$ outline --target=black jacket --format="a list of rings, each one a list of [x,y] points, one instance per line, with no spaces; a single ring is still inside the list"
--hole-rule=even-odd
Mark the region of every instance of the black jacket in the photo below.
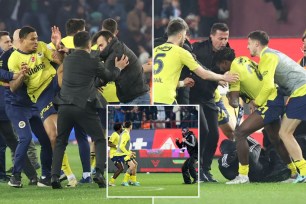
[[[186,140],[184,143],[187,148],[187,150],[190,156],[192,156],[198,158],[198,143],[196,138],[193,132],[191,131],[189,131],[187,136],[186,137],[185,136]],[[176,144],[179,148],[182,148],[183,144],[183,142],[179,142],[177,139]]]
[[[111,71],[115,69],[112,68],[115,66],[115,60],[116,56],[119,60],[124,53],[129,59],[129,64],[121,72],[118,78],[114,80],[116,85],[117,91],[117,96],[121,102],[125,103],[129,102],[142,95],[149,91],[149,86],[145,83],[145,79],[142,66],[137,57],[125,44],[121,42],[116,38],[114,38],[100,54],[100,58],[105,62],[105,66]]]
[[[214,101],[214,93],[218,85],[218,82],[206,80],[204,80],[196,75],[192,73],[192,77],[195,81],[195,85],[190,89],[190,102],[195,104],[202,103],[206,104],[215,109],[216,107]],[[193,53],[195,54],[198,61],[209,70],[210,70],[216,73],[220,74],[220,69],[217,67],[215,62],[213,58],[214,58],[215,52],[213,51],[211,39],[206,40],[201,42],[197,42],[193,44]]]
[[[63,66],[63,78],[62,87],[59,93],[55,99],[54,103],[58,105],[63,104],[73,104],[81,108],[91,107],[92,108],[102,108],[105,104],[105,99],[99,98],[99,95],[95,86],[95,78],[98,77],[106,81],[110,81],[115,79],[120,74],[120,70],[117,68],[113,68],[112,72],[105,68],[104,64],[100,62],[99,58],[94,58],[90,56],[90,54],[83,50],[76,50],[73,52],[64,59]]]

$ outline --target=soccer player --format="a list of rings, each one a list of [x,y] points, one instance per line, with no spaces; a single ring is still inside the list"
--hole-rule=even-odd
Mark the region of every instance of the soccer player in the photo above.
[[[57,134],[57,115],[52,102],[54,96],[58,89],[56,71],[50,63],[50,60],[60,64],[61,62],[52,58],[53,52],[48,49],[46,44],[42,42],[38,42],[38,36],[35,29],[28,26],[26,26],[21,29],[19,34],[20,42],[20,48],[12,53],[9,59],[8,64],[9,70],[15,73],[18,72],[22,68],[28,69],[28,73],[19,80],[10,81],[10,88],[12,92],[16,92],[20,88],[23,83],[26,85],[28,96],[40,112],[40,116],[51,143],[52,147],[54,147]],[[24,145],[19,155],[23,155],[25,150],[27,149],[28,143],[20,144],[18,145]],[[58,41],[55,35],[54,41]]]
[[[128,169],[124,176],[124,177],[123,181],[121,185],[124,186],[129,186],[129,179],[131,180],[130,185],[138,186],[141,184],[136,180],[137,163],[138,162],[134,161],[135,156],[135,152],[133,152],[129,150],[130,144],[130,130],[131,132],[133,126],[131,121],[126,121],[124,124],[124,131],[121,133],[116,153],[114,155],[113,159],[118,162],[127,164],[128,165]]]
[[[110,148],[109,155],[110,159],[114,162],[114,164],[117,168],[117,170],[111,178],[108,184],[110,186],[115,186],[115,180],[120,174],[124,169],[124,166],[122,162],[119,162],[114,159],[114,156],[117,150],[118,142],[119,144],[120,135],[122,132],[122,124],[120,123],[118,123],[114,125],[114,131],[110,137],[108,141],[108,145]]]
[[[216,89],[214,98],[216,105],[218,109],[218,125],[221,130],[226,137],[231,140],[234,140],[234,125],[227,110],[224,105],[220,91],[217,89]]]
[[[176,145],[180,148],[184,147],[183,146],[183,145],[187,147],[187,150],[190,157],[185,161],[182,167],[182,173],[185,185],[186,184],[191,184],[196,183],[198,179],[195,167],[195,164],[198,158],[198,143],[196,138],[193,132],[191,131],[186,127],[185,127],[183,128],[182,129],[182,133],[183,137],[181,143],[177,137],[176,140]],[[190,177],[190,175],[193,179],[192,183]]]
[[[16,144],[11,146],[15,150],[13,171],[12,172],[13,176],[10,178],[9,185],[15,187],[22,187],[21,178],[21,170],[23,169],[28,177],[35,174],[37,178],[35,170],[31,164],[26,153],[28,149],[28,145],[32,139],[32,130],[37,137],[41,145],[41,153],[42,175],[40,179],[36,182],[39,187],[50,186],[50,182],[48,182],[48,178],[50,178],[52,155],[52,151],[50,141],[41,121],[37,108],[34,107],[27,94],[25,85],[21,85],[23,86],[14,94],[11,92],[9,86],[5,91],[5,104],[6,112],[19,138],[19,144],[16,139]],[[3,62],[2,67],[3,69],[8,71],[8,61],[14,50],[20,48],[20,41],[19,37],[20,29],[17,29],[13,35],[13,42],[14,48],[12,48],[2,55]],[[13,81],[21,82],[26,74],[21,74]],[[30,174],[26,172],[32,172]],[[35,179],[31,179],[33,182]]]
[[[184,41],[185,43],[186,31],[188,30],[188,26],[184,20],[180,18],[175,18],[170,21],[167,28],[168,41],[154,49],[154,103],[161,104],[176,104],[175,95],[176,97],[176,88],[178,83],[181,70],[185,64],[189,69],[202,78],[206,80],[223,81],[234,81],[239,78],[235,75],[233,76],[230,74],[220,75],[204,69],[197,62],[193,57],[190,52],[182,48]]]
[[[264,127],[268,134],[269,139],[283,160],[291,171],[292,176],[296,175],[297,173],[296,169],[290,158],[288,153],[278,134],[280,119],[283,113],[284,105],[284,98],[278,91],[274,83],[266,102],[259,106],[257,110],[251,113],[246,120],[244,120],[240,126],[236,128],[234,133],[235,137],[238,157],[240,163],[239,166],[239,175],[234,179],[225,184],[233,184],[248,183],[249,179],[248,175],[249,171],[249,146],[247,140],[247,136]],[[239,57],[235,58],[234,50],[230,48],[225,48],[217,52],[215,56],[216,63],[220,68],[220,70],[226,72],[230,70],[231,73],[237,73],[240,77],[239,81],[230,84],[229,95],[228,93],[229,102],[232,107],[237,108],[239,104],[239,94],[247,102],[261,98],[259,94],[264,85],[263,80],[263,76],[259,71],[256,63],[245,57]]]
[[[273,93],[274,87],[274,83],[277,84],[280,90],[284,95],[289,96],[289,100],[286,106],[285,114],[282,119],[280,128],[279,135],[294,162],[294,165],[299,169],[299,174],[294,183],[306,182],[306,162],[303,157],[301,149],[293,135],[296,128],[301,122],[306,120],[306,70],[301,69],[301,66],[284,54],[268,47],[269,37],[267,33],[263,31],[253,31],[248,36],[248,46],[251,56],[255,56],[260,57],[260,62],[258,66],[259,71],[263,74],[263,85],[258,95],[254,101],[254,106],[261,106],[268,101]]]

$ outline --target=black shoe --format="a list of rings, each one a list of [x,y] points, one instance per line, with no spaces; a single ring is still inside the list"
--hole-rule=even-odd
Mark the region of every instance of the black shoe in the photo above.
[[[50,187],[51,185],[51,178],[49,177],[50,178],[45,177],[47,178],[39,178],[38,183],[37,181],[37,186],[40,187]]]
[[[38,181],[38,179],[36,175],[35,177],[31,178],[28,184],[29,185],[34,185],[32,186],[37,185]]]
[[[204,180],[202,181],[207,182],[219,182],[215,179],[214,179],[212,174],[208,171],[204,171],[203,174],[203,176]]]
[[[12,177],[8,175],[4,175],[0,177],[0,183],[8,183],[10,181],[10,177]]]
[[[8,185],[16,188],[22,188],[21,177],[21,175],[20,174],[16,174],[12,176],[13,177],[10,177],[9,183],[8,181]]]
[[[192,184],[192,182],[190,181],[186,181],[188,182],[184,182],[183,184]]]
[[[58,176],[54,175],[52,175],[51,180],[51,184],[53,189],[61,189],[62,187],[59,179]]]
[[[96,170],[96,173],[94,177],[93,178],[94,182],[98,184],[99,188],[106,188],[106,182],[104,177],[99,170]]]

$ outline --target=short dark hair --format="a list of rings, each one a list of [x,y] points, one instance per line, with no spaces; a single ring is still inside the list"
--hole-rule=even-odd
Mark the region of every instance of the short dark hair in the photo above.
[[[229,29],[227,25],[228,24],[222,23],[214,23],[211,28],[210,34],[212,34],[212,35],[216,34],[217,30],[219,30],[225,32],[229,31]]]
[[[103,36],[106,40],[107,42],[110,38],[114,38],[115,37],[110,31],[106,30],[104,31],[100,31],[94,35],[94,37],[92,39],[92,43],[95,44],[96,44],[97,40],[100,36]]]
[[[70,19],[66,22],[65,27],[66,31],[66,35],[74,35],[79,31],[83,31],[85,27],[85,20],[81,19],[74,18]]]
[[[103,29],[110,31],[114,36],[115,34],[115,33],[118,29],[118,25],[116,21],[114,19],[110,18],[106,19],[102,22],[102,28],[105,28]]]
[[[217,51],[214,56],[214,62],[218,63],[219,62],[226,61],[224,60],[232,62],[235,58],[236,58],[234,49],[232,49],[229,47],[224,47],[226,48]]]
[[[167,34],[168,36],[172,36],[177,34],[185,30],[188,30],[188,26],[186,22],[182,19],[180,18],[176,18],[172,19],[169,23],[167,27]]]
[[[261,45],[266,46],[264,45],[268,45],[269,41],[269,37],[267,33],[265,31],[257,30],[256,31],[252,31],[254,32],[249,33],[248,38],[252,39],[253,40],[257,40],[259,41]]]
[[[27,37],[29,33],[36,32],[36,31],[33,27],[27,26],[23,27],[22,27],[19,33],[19,38],[22,39],[26,38]]]
[[[73,39],[74,45],[77,48],[85,48],[89,45],[90,41],[90,36],[88,32],[86,31],[81,31],[74,35]]]
[[[306,37],[306,29],[305,32],[304,32],[302,37],[302,41],[304,41]]]
[[[0,38],[3,36],[9,36],[9,32],[7,31],[0,31]]]
[[[115,125],[114,123],[113,129],[116,131],[120,130],[122,128],[122,124],[120,123],[116,123]]]
[[[132,122],[130,121],[126,121],[124,124],[125,129],[126,128],[130,128],[132,124]]]

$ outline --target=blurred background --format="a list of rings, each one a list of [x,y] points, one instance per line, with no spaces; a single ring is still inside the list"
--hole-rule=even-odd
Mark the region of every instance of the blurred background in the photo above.
[[[152,0],[67,0],[0,0],[0,31],[8,31],[12,34],[14,30],[23,26],[28,25],[33,27],[38,31],[39,39],[49,44],[51,33],[51,26],[55,25],[59,27],[63,37],[66,37],[65,28],[65,24],[68,19],[73,18],[80,18],[86,20],[86,30],[90,32],[92,35],[101,29],[102,22],[104,19],[111,18],[115,19],[119,25],[119,39],[134,51],[138,57],[142,54],[151,55],[152,45]]]

